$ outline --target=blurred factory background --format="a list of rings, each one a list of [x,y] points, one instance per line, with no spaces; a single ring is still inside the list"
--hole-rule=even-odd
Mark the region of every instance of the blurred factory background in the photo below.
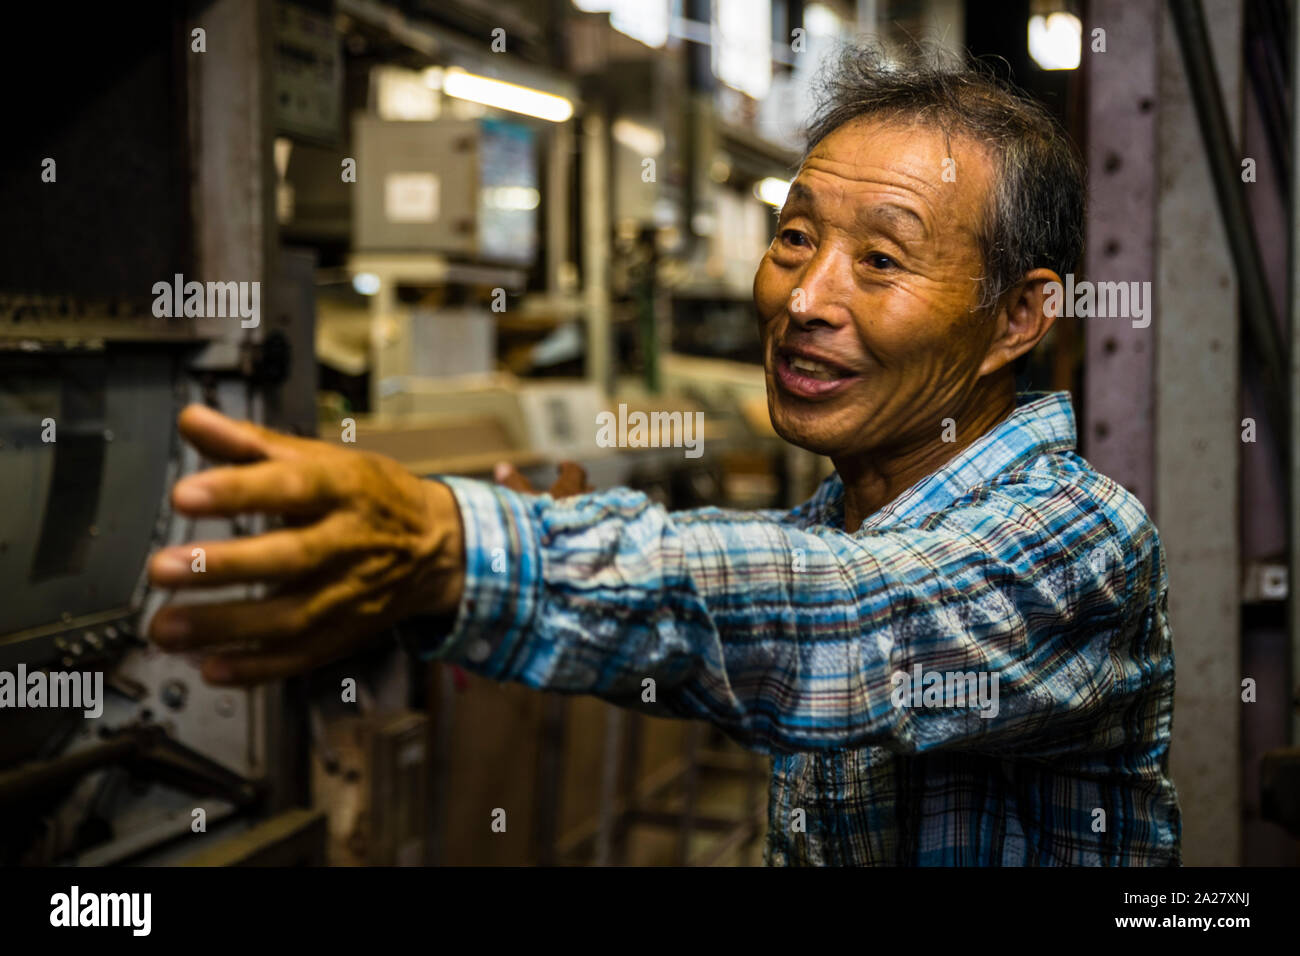
[[[671,506],[786,507],[806,499],[830,464],[777,440],[768,421],[750,286],[796,164],[815,73],[838,42],[870,33],[891,49],[921,38],[987,58],[1059,116],[1086,156],[1092,182],[1085,277],[1152,283],[1151,320],[1063,318],[1033,360],[1031,387],[1073,392],[1084,457],[1135,492],[1153,514],[1167,545],[1178,683],[1172,772],[1183,804],[1187,864],[1298,864],[1297,700],[1294,515],[1300,364],[1286,346],[1295,325],[1295,7],[1284,0],[1160,4],[1154,0],[214,0],[6,12],[6,137],[0,156],[0,669],[81,668],[107,674],[103,716],[53,710],[0,712],[0,863],[742,864],[759,862],[769,768],[708,728],[484,681],[449,666],[420,664],[394,646],[301,679],[245,692],[205,686],[191,660],[159,654],[137,636],[163,599],[143,582],[146,555],[166,543],[250,533],[258,522],[180,522],[168,510],[170,483],[202,462],[175,437],[175,414],[192,400],[281,429],[388,453],[418,472],[491,477],[495,462],[512,462],[544,490],[562,458],[581,462],[596,488],[630,484]],[[616,407],[704,412],[704,453],[598,446],[595,416]],[[261,319],[155,314],[155,282],[260,282]],[[57,443],[39,440],[45,418],[58,420]]]

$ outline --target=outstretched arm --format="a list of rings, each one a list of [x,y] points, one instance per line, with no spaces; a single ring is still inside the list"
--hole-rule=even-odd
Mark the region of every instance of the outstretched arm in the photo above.
[[[1135,538],[1065,478],[1012,479],[915,528],[850,534],[823,525],[804,529],[757,514],[713,509],[671,514],[639,493],[622,489],[559,501],[450,477],[465,529],[465,583],[455,628],[447,636],[429,635],[424,654],[456,660],[487,676],[565,692],[596,694],[618,703],[641,704],[652,694],[661,712],[709,720],[755,749],[783,751],[881,745],[904,752],[958,748],[1042,755],[1115,745],[1110,718],[1172,666],[1167,647],[1129,647],[1137,626],[1127,611],[1148,605],[1129,596],[1159,585],[1158,557],[1149,536]],[[1136,515],[1124,515],[1128,525],[1151,528]]]
[[[458,478],[422,482],[387,458],[282,435],[193,406],[182,415],[181,430],[207,457],[234,463],[185,478],[173,492],[176,508],[195,517],[272,512],[291,524],[252,538],[185,545],[155,554],[149,570],[155,584],[175,589],[269,583],[269,594],[240,602],[165,607],[153,620],[150,634],[164,648],[208,654],[203,675],[213,682],[249,683],[301,672],[377,641],[388,626],[417,615],[441,615],[454,624],[449,634],[429,634],[425,653],[461,662],[488,676],[566,692],[595,694],[623,704],[642,703],[651,684],[662,712],[710,720],[753,748],[768,751],[826,749],[877,744],[904,752],[960,748],[1042,755],[1111,747],[1124,740],[1124,720],[1142,720],[1146,687],[1171,678],[1172,662],[1164,621],[1135,621],[1132,615],[1162,613],[1150,596],[1162,581],[1153,529],[1133,501],[1095,475],[1084,490],[1071,475],[1012,476],[912,528],[853,533],[760,514],[709,509],[672,514],[627,488],[558,500]]]

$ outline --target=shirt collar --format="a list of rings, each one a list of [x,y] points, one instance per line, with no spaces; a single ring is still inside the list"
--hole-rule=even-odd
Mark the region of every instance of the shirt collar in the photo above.
[[[915,516],[940,511],[978,485],[1042,455],[1075,450],[1077,440],[1075,419],[1069,392],[1018,392],[1015,410],[1007,418],[983,435],[941,468],[922,479],[862,522],[863,529],[887,526]],[[838,473],[834,473],[822,483],[812,501],[811,517],[814,523],[844,527],[844,488]]]

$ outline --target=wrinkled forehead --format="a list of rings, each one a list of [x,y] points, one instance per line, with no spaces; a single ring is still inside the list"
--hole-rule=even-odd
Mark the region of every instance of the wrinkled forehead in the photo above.
[[[978,234],[989,210],[996,171],[987,146],[965,133],[922,118],[891,118],[861,117],[842,124],[813,146],[802,162],[791,191],[792,197],[805,202],[842,203],[875,202],[882,192],[894,194],[904,208],[912,206],[935,232],[954,231]]]
[[[844,179],[846,185],[880,183],[908,189],[929,200],[954,199],[973,208],[982,208],[994,180],[995,168],[987,145],[963,131],[923,117],[858,117],[835,128],[807,152],[796,180],[808,172],[821,172]]]

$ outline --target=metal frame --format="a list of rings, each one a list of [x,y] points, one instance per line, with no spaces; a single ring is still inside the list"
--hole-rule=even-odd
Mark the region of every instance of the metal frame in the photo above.
[[[1241,450],[1238,285],[1222,217],[1212,201],[1214,166],[1208,159],[1197,127],[1196,102],[1170,21],[1160,30],[1158,250],[1156,295],[1160,310],[1154,322],[1156,354],[1156,504],[1170,581],[1169,616],[1173,630],[1177,675],[1172,766],[1183,809],[1183,859],[1189,865],[1237,865],[1242,853],[1240,561],[1238,495]],[[1234,143],[1239,140],[1242,12],[1236,0],[1213,0],[1207,7],[1214,29],[1214,52]]]
[[[1300,418],[1300,147],[1300,53],[1300,5],[1292,5],[1292,56],[1292,159],[1289,218],[1290,232],[1290,277],[1289,300],[1290,344],[1288,368],[1290,420],[1287,512],[1289,516],[1289,573],[1290,697],[1290,741],[1293,746],[1300,745],[1300,559]]]
[[[1155,277],[1157,167],[1156,116],[1159,4],[1117,0],[1094,0],[1090,7],[1088,28],[1101,25],[1110,35],[1127,38],[1125,43],[1114,43],[1105,54],[1085,54],[1088,112],[1087,162],[1090,188],[1085,268],[1089,277],[1110,280],[1151,280]],[[1090,461],[1102,472],[1123,485],[1154,511],[1154,395],[1155,339],[1153,327],[1135,328],[1128,321],[1086,320],[1084,333],[1086,353],[1083,428],[1079,442]]]

